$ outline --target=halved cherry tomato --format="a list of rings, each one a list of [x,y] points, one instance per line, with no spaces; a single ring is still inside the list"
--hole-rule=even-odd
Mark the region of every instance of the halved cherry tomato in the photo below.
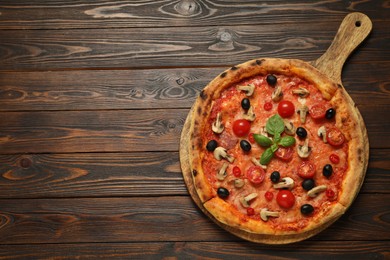
[[[233,170],[233,175],[236,177],[240,177],[241,175],[241,170],[238,166],[234,166],[232,172]]]
[[[258,184],[262,183],[265,177],[265,173],[262,167],[258,166],[251,166],[247,171],[246,175],[250,182],[251,182],[254,184]]]
[[[339,146],[343,144],[345,140],[345,138],[342,132],[337,128],[332,128],[328,130],[327,130],[326,134],[326,138],[329,144],[333,146]]]
[[[271,201],[272,200],[274,195],[273,194],[272,192],[268,191],[264,194],[264,195],[267,201]]]
[[[248,139],[250,143],[254,144],[255,143],[254,134],[255,133],[251,133],[248,135]]]
[[[255,214],[255,210],[253,208],[249,207],[247,209],[247,215],[250,216],[254,215]]]
[[[280,190],[277,195],[276,198],[276,200],[279,206],[283,208],[288,209],[292,207],[294,205],[295,201],[295,197],[291,191],[287,190]]]
[[[295,113],[295,109],[294,105],[291,101],[285,100],[283,100],[279,102],[278,107],[278,112],[281,117],[286,118],[291,116]]]
[[[272,102],[266,102],[264,105],[264,110],[269,111],[273,108],[271,107],[273,107]]]
[[[334,164],[338,164],[340,161],[340,159],[338,155],[333,153],[329,156],[329,160]]]
[[[310,179],[314,177],[316,171],[316,167],[315,166],[312,162],[308,161],[304,161],[299,165],[298,170],[298,174],[301,178],[306,179]]]
[[[292,158],[294,151],[292,147],[280,147],[276,150],[275,155],[276,157],[284,161],[288,161]]]
[[[249,121],[244,119],[239,119],[233,122],[233,131],[236,136],[241,137],[245,136],[249,133],[251,125]]]
[[[322,104],[316,104],[311,107],[309,111],[310,116],[315,119],[320,119],[325,117],[326,111],[326,107]]]

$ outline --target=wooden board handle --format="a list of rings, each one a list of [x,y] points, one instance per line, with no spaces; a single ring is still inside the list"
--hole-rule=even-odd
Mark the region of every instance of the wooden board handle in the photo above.
[[[368,36],[372,29],[372,23],[368,16],[362,13],[355,12],[347,15],[342,22],[334,39],[327,51],[319,58],[313,62],[311,64],[338,84],[342,84],[341,78],[341,74],[343,66],[347,58],[362,41]]]

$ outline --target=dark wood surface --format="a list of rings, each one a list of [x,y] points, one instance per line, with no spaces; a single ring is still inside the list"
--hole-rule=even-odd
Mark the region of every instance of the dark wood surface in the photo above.
[[[101,258],[108,259],[161,258],[266,259],[389,259],[390,255],[390,39],[390,7],[388,1],[301,1],[221,1],[170,0],[154,1],[4,1],[0,1],[0,259],[46,259]],[[309,61],[317,59],[329,46],[343,18],[354,10],[367,14],[373,22],[373,32],[347,61],[343,73],[343,84],[360,109],[367,127],[370,143],[370,161],[365,181],[358,197],[346,214],[327,230],[303,242],[281,246],[270,246],[247,242],[228,233],[213,223],[198,209],[189,196],[181,173],[178,153],[180,133],[189,109],[202,88],[214,77],[230,66],[258,57],[300,58]]]

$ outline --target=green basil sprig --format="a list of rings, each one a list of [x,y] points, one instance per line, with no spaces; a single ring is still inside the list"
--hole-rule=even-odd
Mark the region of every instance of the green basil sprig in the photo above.
[[[281,137],[281,135],[284,131],[285,127],[283,120],[278,114],[273,115],[275,116],[270,117],[267,121],[266,126],[266,132],[274,136],[272,139],[260,134],[254,134],[254,139],[260,146],[264,147],[268,147],[260,157],[260,164],[266,165],[270,162],[279,146],[288,147],[294,145],[296,141],[294,137],[288,136]]]

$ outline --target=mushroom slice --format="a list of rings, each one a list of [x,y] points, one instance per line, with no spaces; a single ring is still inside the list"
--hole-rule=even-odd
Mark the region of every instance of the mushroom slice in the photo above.
[[[221,113],[218,113],[216,119],[212,125],[212,131],[217,134],[219,134],[223,132],[224,128],[224,126],[222,124],[222,118]]]
[[[294,135],[296,131],[296,129],[294,125],[291,121],[285,119],[283,120],[285,127],[285,133],[289,135]]]
[[[277,102],[281,100],[283,96],[283,94],[282,90],[280,86],[277,86],[273,92],[271,96],[271,99],[275,102]]]
[[[253,111],[253,107],[251,105],[247,112],[243,115],[243,119],[245,119],[249,121],[254,121],[255,119],[255,115]]]
[[[235,187],[238,188],[240,188],[244,186],[245,185],[245,181],[242,179],[235,179],[233,182]]]
[[[306,88],[300,87],[297,89],[295,89],[291,92],[296,95],[297,95],[302,98],[303,98],[307,97],[310,93]]]
[[[300,119],[301,123],[305,123],[306,121],[306,117],[309,110],[307,106],[306,105],[302,105],[300,108],[299,107],[297,111],[300,115]]]
[[[251,161],[254,165],[259,166],[266,170],[267,168],[267,166],[266,165],[262,165],[259,160],[260,159],[256,159],[254,156],[253,158],[252,156]]]
[[[249,207],[249,203],[255,198],[259,195],[256,193],[252,193],[246,196],[241,198],[240,201],[244,208],[245,206],[245,208]]]
[[[303,158],[307,158],[310,155],[311,151],[311,147],[308,146],[308,138],[306,138],[304,144],[302,145],[298,145],[297,150],[299,157]]]
[[[246,86],[242,85],[237,87],[239,89],[237,90],[244,91],[246,95],[247,96],[251,96],[254,92],[255,86],[252,84],[247,84],[249,85],[244,85]]]
[[[279,217],[279,212],[274,212],[270,211],[269,212],[267,208],[262,208],[260,212],[260,216],[263,221],[268,221],[268,218],[271,217]]]
[[[315,187],[308,191],[307,194],[308,196],[312,198],[317,197],[320,193],[325,191],[327,188],[327,186],[325,185],[322,185]]]
[[[229,165],[227,162],[224,162],[224,163],[221,168],[218,172],[217,175],[216,174],[218,180],[223,181],[227,176],[226,168],[227,169]]]
[[[292,189],[294,186],[294,180],[292,178],[288,177],[283,177],[285,178],[282,178],[280,182],[273,185],[273,188],[277,189],[281,189],[285,188]]]
[[[324,143],[327,143],[326,134],[326,130],[325,126],[322,126],[318,129],[317,134],[318,136],[322,138]]]
[[[215,159],[220,160],[225,159],[231,163],[233,162],[235,158],[232,156],[228,154],[226,149],[222,147],[217,147],[214,151],[214,155]]]

